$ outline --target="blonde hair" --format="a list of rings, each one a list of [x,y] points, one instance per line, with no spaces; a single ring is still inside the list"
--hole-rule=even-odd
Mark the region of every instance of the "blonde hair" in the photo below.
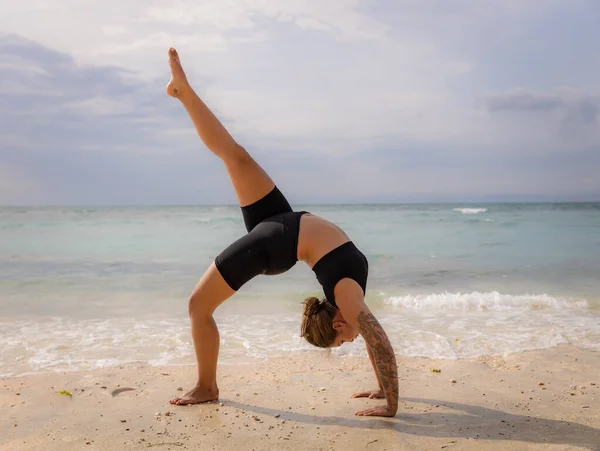
[[[325,299],[320,300],[315,297],[308,297],[303,301],[304,309],[301,327],[301,336],[305,338],[312,345],[323,348],[329,348],[335,340],[337,333],[333,327],[333,321],[337,308]]]

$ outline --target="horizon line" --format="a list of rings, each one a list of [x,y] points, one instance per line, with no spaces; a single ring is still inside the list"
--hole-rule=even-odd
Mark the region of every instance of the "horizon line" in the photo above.
[[[596,200],[522,200],[518,201],[512,200],[467,200],[463,201],[453,200],[427,201],[377,201],[355,202],[313,202],[309,203],[299,202],[294,202],[295,205],[302,206],[352,206],[385,205],[389,206],[398,205],[453,205],[464,204],[473,205],[477,204],[481,205],[500,204],[510,205],[529,204],[600,204],[600,199]],[[239,207],[238,203],[210,203],[206,204],[182,203],[134,203],[112,204],[99,203],[81,204],[4,204],[0,203],[0,208],[87,208],[91,207],[98,208],[121,207],[135,208],[148,207]]]

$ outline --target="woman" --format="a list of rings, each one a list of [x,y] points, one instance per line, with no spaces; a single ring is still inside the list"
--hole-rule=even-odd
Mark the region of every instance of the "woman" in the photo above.
[[[201,139],[208,148],[224,162],[239,201],[248,234],[232,244],[219,255],[203,275],[190,297],[189,306],[192,334],[197,361],[198,379],[196,386],[182,397],[171,400],[171,404],[184,405],[217,400],[219,393],[216,381],[216,374],[219,346],[219,333],[212,315],[217,307],[236,292],[246,282],[259,274],[280,274],[290,269],[298,260],[302,260],[312,268],[323,288],[327,299],[309,298],[305,300],[301,335],[311,344],[321,347],[334,347],[353,340],[360,334],[365,338],[368,353],[379,382],[379,390],[357,393],[352,397],[387,398],[387,405],[359,411],[356,415],[393,416],[397,413],[398,397],[397,369],[394,352],[383,329],[364,303],[368,269],[367,260],[340,228],[322,218],[306,212],[294,212],[285,198],[268,175],[232,137],[189,85],[175,49],[169,49],[169,61],[172,77],[166,88],[167,94],[180,100],[187,111]]]

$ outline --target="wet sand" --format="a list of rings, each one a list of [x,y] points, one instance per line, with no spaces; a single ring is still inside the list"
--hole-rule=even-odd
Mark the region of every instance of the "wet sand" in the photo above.
[[[84,372],[56,373],[1,379],[0,384],[0,450],[133,450],[150,448],[158,450],[434,450],[600,450],[600,353],[564,346],[501,357],[454,361],[419,358],[399,358],[400,405],[395,418],[355,417],[354,412],[383,401],[349,398],[354,392],[376,388],[375,378],[367,358],[339,357],[317,351],[243,365],[223,365],[219,367],[220,400],[214,403],[192,406],[171,406],[168,400],[185,392],[194,383],[195,367],[153,367],[143,364],[133,364]]]

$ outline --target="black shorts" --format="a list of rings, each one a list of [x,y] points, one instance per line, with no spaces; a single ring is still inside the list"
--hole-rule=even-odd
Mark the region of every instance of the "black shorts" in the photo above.
[[[300,217],[307,212],[294,212],[283,195],[276,186],[269,194],[251,205],[241,207],[244,220],[248,234],[234,242],[215,258],[215,264],[220,273],[229,286],[236,291],[249,280],[260,274],[273,275],[285,272],[294,266],[297,261],[297,252]]]

